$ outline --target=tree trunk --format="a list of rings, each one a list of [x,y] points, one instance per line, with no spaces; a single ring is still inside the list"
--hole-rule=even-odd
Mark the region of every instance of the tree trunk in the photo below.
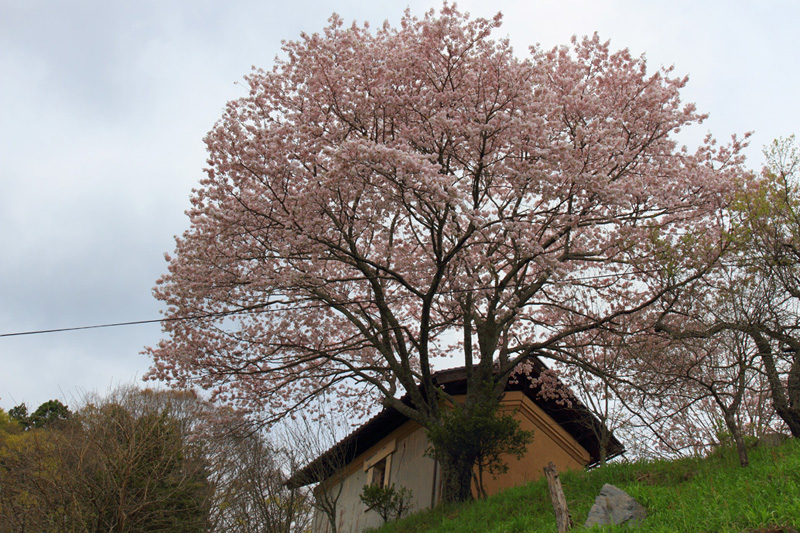
[[[748,455],[745,442],[740,429],[734,418],[732,413],[725,413],[724,419],[728,430],[730,432],[735,444],[741,467],[747,467],[749,463]]]
[[[335,499],[330,499],[328,495],[322,495],[323,501],[317,500],[316,508],[324,513],[331,527],[330,533],[337,533],[337,507],[338,493]],[[339,495],[343,486],[343,482],[339,487]]]
[[[800,438],[800,405],[793,405],[787,398],[787,393],[781,380],[772,351],[772,347],[765,337],[758,330],[749,330],[748,332],[758,348],[760,357],[763,362],[770,388],[771,396],[776,413],[782,418],[789,428],[793,437]]]
[[[447,411],[438,413],[438,420],[432,420],[428,426],[428,437],[435,449],[435,456],[440,460],[442,480],[442,501],[448,503],[459,503],[473,499],[472,484],[474,469],[480,456],[481,448],[481,435],[476,435],[472,430],[474,421],[485,415],[484,407],[488,404],[494,414],[499,401],[493,394],[492,366],[483,360],[469,372],[467,378],[467,392],[464,404]]]
[[[442,501],[446,503],[460,503],[472,499],[472,492],[471,488],[473,473],[472,462],[464,459],[464,458],[442,457],[441,464],[442,486]]]
[[[605,418],[603,419],[600,426],[599,445],[599,463],[601,467],[606,465],[611,436],[611,433],[608,429]]]

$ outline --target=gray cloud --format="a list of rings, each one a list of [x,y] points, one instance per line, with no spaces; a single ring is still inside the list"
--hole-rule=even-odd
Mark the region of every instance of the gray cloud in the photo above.
[[[183,232],[190,191],[202,175],[205,158],[202,138],[220,115],[226,101],[244,92],[236,83],[253,65],[269,67],[280,50],[280,41],[322,29],[331,12],[336,10],[347,20],[398,21],[404,7],[372,1],[279,3],[250,0],[184,2],[147,0],[123,3],[82,0],[67,3],[54,0],[0,1],[0,333],[157,318],[158,306],[149,291],[166,266],[161,255],[173,248],[173,235]],[[757,131],[750,154],[758,166],[760,146],[776,136],[790,134],[800,121],[800,109],[794,94],[798,75],[793,67],[793,23],[799,16],[794,3],[589,1],[479,2],[471,0],[458,3],[475,15],[490,16],[500,9],[506,14],[501,34],[508,34],[520,55],[535,41],[550,47],[596,30],[616,48],[629,47],[636,54],[646,53],[651,66],[675,64],[676,72],[692,76],[684,97],[712,115],[708,123],[685,135],[685,142],[696,142],[709,129],[723,139],[733,132]],[[68,400],[80,390],[100,389],[142,377],[149,363],[139,352],[160,339],[157,325],[0,339],[0,407],[8,408],[24,400],[34,407],[52,397]],[[410,2],[411,11],[419,15],[439,2]]]

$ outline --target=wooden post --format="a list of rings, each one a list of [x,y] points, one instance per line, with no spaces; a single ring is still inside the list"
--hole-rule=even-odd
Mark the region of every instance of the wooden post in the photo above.
[[[548,482],[549,491],[557,523],[558,533],[564,533],[570,530],[573,525],[563,491],[558,472],[553,462],[549,462],[543,470]]]

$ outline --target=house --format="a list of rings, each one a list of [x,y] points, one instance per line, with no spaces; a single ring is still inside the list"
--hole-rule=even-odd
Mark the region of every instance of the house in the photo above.
[[[326,491],[330,495],[336,495],[336,522],[339,533],[356,532],[379,525],[383,522],[376,512],[368,511],[359,496],[365,484],[405,487],[413,493],[412,512],[437,505],[441,495],[441,473],[435,460],[425,453],[429,446],[423,427],[392,408],[386,408],[291,478],[288,483],[295,486],[319,483],[314,491]],[[510,379],[500,409],[512,411],[524,430],[534,430],[534,438],[522,459],[508,458],[508,472],[497,477],[483,475],[488,495],[539,478],[548,462],[552,461],[560,471],[590,467],[598,463],[600,458],[599,430],[602,423],[575,399],[567,406],[557,400],[541,398],[533,380],[547,367],[539,360],[534,358],[532,375]],[[466,393],[466,372],[464,368],[436,372],[434,381],[455,398]],[[331,528],[326,514],[316,511],[313,527],[314,533],[329,533]],[[608,459],[623,452],[622,444],[612,436],[608,451]]]

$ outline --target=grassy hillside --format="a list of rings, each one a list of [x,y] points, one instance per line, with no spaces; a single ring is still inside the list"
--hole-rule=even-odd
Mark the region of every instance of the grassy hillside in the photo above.
[[[596,496],[604,483],[611,483],[626,491],[647,508],[648,518],[638,531],[679,532],[794,532],[800,529],[800,442],[793,439],[778,448],[757,447],[751,450],[751,465],[747,468],[740,467],[733,449],[722,449],[706,459],[688,459],[611,465],[587,472],[561,474],[561,479],[576,529],[580,529]],[[469,503],[460,507],[441,508],[420,513],[380,529],[380,533],[423,532],[556,532],[556,526],[545,480],[509,490],[485,501]],[[608,528],[603,531],[631,531],[626,528]]]

